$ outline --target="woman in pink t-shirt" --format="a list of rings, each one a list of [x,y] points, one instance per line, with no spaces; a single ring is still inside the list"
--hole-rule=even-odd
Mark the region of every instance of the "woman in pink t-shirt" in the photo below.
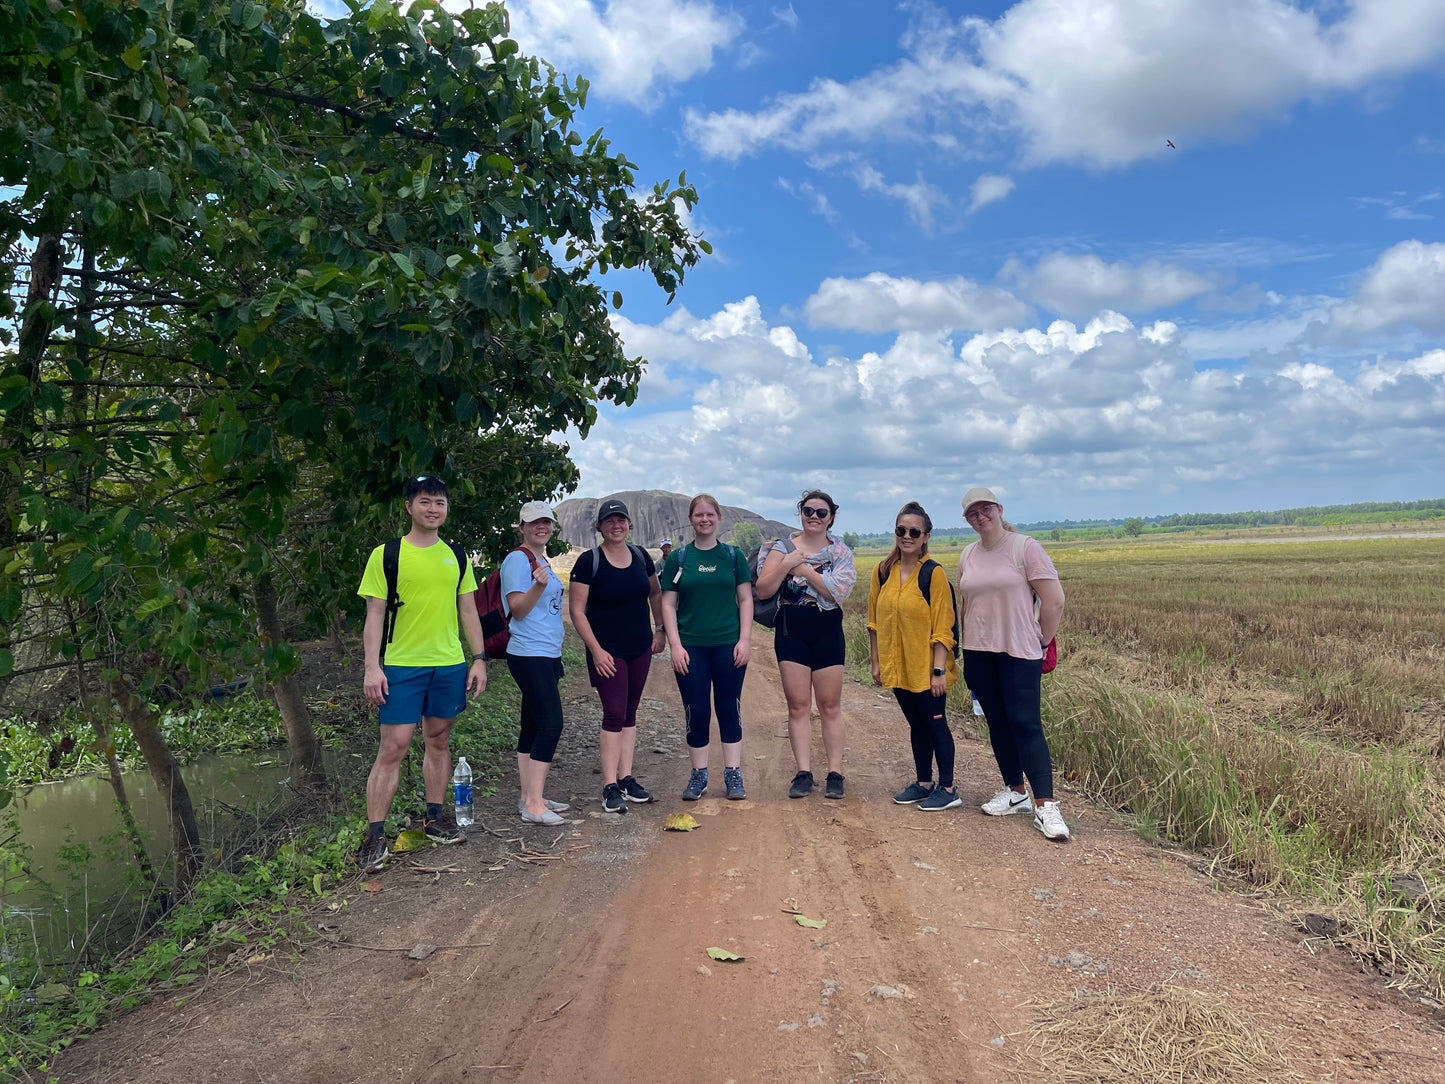
[[[964,549],[959,561],[958,580],[962,622],[964,677],[986,716],[993,751],[1006,786],[981,807],[985,813],[996,816],[1033,812],[1035,827],[1050,840],[1068,841],[1070,833],[1054,796],[1051,758],[1041,722],[1040,689],[1044,648],[1055,635],[1064,607],[1064,594],[1052,562],[1038,541],[1018,533],[1002,518],[1002,505],[990,489],[975,486],[962,499],[964,518],[980,537]],[[1024,784],[1025,776],[1032,789],[1032,800]]]

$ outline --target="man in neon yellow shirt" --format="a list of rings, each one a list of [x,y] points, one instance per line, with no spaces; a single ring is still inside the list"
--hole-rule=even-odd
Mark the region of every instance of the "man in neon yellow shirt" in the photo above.
[[[379,706],[380,748],[367,781],[367,828],[357,860],[365,872],[380,871],[389,855],[383,825],[398,785],[400,765],[419,721],[424,737],[423,777],[427,810],[423,829],[433,842],[448,844],[465,840],[443,802],[452,771],[449,737],[455,718],[465,707],[467,693],[477,697],[487,687],[483,636],[473,596],[477,587],[472,567],[460,550],[441,540],[438,533],[448,514],[448,488],[442,480],[429,474],[407,479],[404,506],[411,520],[411,530],[400,539],[396,576],[397,606],[388,642],[388,589],[383,544],[371,553],[358,593],[367,600],[363,639],[365,667],[364,690],[367,700]],[[471,646],[471,665],[466,664],[458,634],[458,621]]]

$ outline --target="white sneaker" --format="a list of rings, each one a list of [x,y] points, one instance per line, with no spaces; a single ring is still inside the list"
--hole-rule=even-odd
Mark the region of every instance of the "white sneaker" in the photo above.
[[[1011,814],[1029,813],[1035,811],[1031,798],[1027,793],[1021,794],[1010,788],[1005,788],[979,807],[987,814],[993,816],[1003,816]]]
[[[1034,825],[1047,839],[1064,842],[1070,840],[1070,831],[1061,814],[1058,803],[1052,800],[1045,800],[1035,808]]]
[[[549,809],[544,810],[542,814],[536,816],[528,811],[524,807],[520,815],[521,819],[526,823],[553,826],[567,823],[565,819],[555,812]]]

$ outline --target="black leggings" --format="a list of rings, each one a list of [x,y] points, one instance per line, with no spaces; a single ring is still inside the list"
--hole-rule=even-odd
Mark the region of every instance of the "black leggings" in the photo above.
[[[987,720],[992,748],[1005,785],[1011,787],[1022,784],[1026,775],[1036,801],[1052,800],[1054,796],[1051,757],[1041,721],[1041,659],[1020,659],[1001,652],[965,650],[963,654],[965,681],[978,700]]]
[[[952,789],[955,757],[955,742],[946,720],[946,696],[934,696],[931,691],[915,692],[894,688],[893,692],[910,727],[910,737],[918,781],[929,782],[933,775],[933,763],[936,758],[938,769],[938,785],[946,789]]]
[[[563,729],[563,715],[558,684],[563,675],[561,658],[508,655],[508,668],[521,693],[520,730],[516,752],[529,755],[534,761],[551,763]]]

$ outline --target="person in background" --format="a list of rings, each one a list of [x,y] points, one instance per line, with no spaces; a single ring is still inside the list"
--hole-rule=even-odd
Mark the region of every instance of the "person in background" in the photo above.
[[[664,562],[673,550],[673,544],[671,538],[662,538],[660,545],[661,555]]]
[[[962,498],[964,518],[980,537],[959,556],[958,579],[962,614],[964,677],[986,716],[992,747],[1005,787],[980,808],[993,816],[1033,812],[1035,827],[1049,840],[1066,842],[1071,835],[1054,794],[1051,757],[1041,720],[1041,675],[1044,650],[1057,631],[1065,601],[1057,573],[1047,553],[1035,539],[1018,533],[1003,517],[1001,504],[991,489],[974,486]],[[1025,776],[1032,788],[1032,799],[1024,784]]]
[[[692,775],[681,797],[688,802],[700,799],[707,788],[711,714],[715,706],[723,751],[725,796],[733,801],[747,798],[741,771],[741,691],[749,658],[753,606],[751,577],[746,559],[737,548],[717,540],[721,506],[713,496],[701,493],[691,500],[689,519],[695,539],[668,556],[662,573],[663,619],[671,660],[684,707]]]
[[[797,504],[802,528],[785,543],[779,539],[765,543],[759,556],[757,596],[764,599],[783,592],[773,645],[788,706],[790,742],[798,770],[789,789],[789,798],[804,798],[815,786],[811,766],[811,705],[816,700],[820,717],[823,746],[828,766],[824,794],[830,800],[845,797],[845,780],[842,771],[846,733],[840,706],[846,650],[841,607],[857,580],[851,549],[830,533],[839,508],[828,494],[817,489],[806,492]]]
[[[549,825],[565,823],[559,814],[569,808],[567,803],[548,801],[543,794],[545,781],[563,728],[563,714],[558,684],[563,674],[561,655],[563,636],[561,580],[552,570],[545,551],[555,528],[556,515],[545,501],[524,503],[518,519],[522,544],[507,555],[500,568],[501,587],[509,617],[508,666],[521,694],[520,723],[517,756],[520,786],[519,814],[526,823]]]
[[[399,782],[400,765],[419,722],[424,738],[423,776],[426,806],[424,830],[429,839],[444,845],[465,839],[443,802],[452,771],[449,737],[456,716],[464,709],[468,691],[475,697],[485,690],[487,678],[481,628],[473,598],[477,585],[469,560],[458,564],[457,551],[438,537],[450,509],[447,484],[433,474],[408,478],[404,491],[404,508],[410,519],[410,531],[400,539],[396,584],[397,597],[405,604],[397,609],[390,643],[385,643],[388,587],[383,563],[384,544],[370,554],[358,592],[367,601],[363,632],[364,696],[379,707],[380,738],[378,752],[367,782],[367,826],[356,860],[364,872],[379,872],[389,856],[383,825]],[[472,662],[468,668],[458,635],[459,623],[472,649]]]
[[[660,587],[653,560],[646,550],[626,542],[632,524],[625,503],[612,498],[599,506],[597,528],[603,538],[600,545],[581,554],[571,570],[569,608],[572,624],[586,647],[589,677],[603,706],[600,740],[604,812],[626,814],[628,802],[647,803],[654,797],[633,776],[637,712],[653,656],[662,650],[664,633]]]
[[[923,811],[942,811],[962,804],[954,786],[955,743],[946,718],[946,693],[959,676],[953,654],[955,618],[952,592],[942,567],[927,558],[932,522],[923,507],[911,500],[896,514],[894,548],[871,576],[868,612],[871,675],[876,685],[891,687],[908,723],[917,779],[892,799],[898,804],[918,804]],[[928,575],[927,599],[920,581]],[[938,774],[937,784],[932,781],[935,761]]]

